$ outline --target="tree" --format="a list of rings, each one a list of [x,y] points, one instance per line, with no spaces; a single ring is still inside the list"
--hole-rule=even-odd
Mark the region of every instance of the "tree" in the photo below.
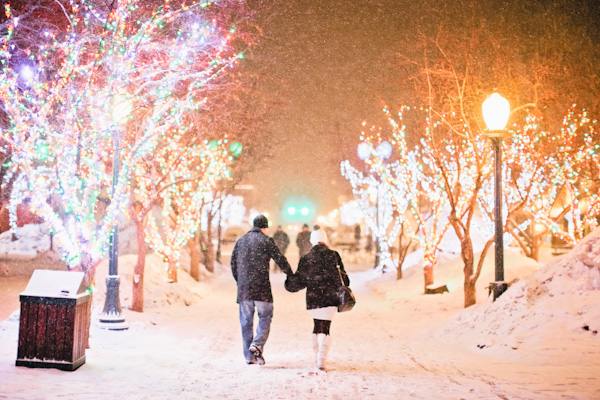
[[[510,146],[507,146],[507,162],[514,171],[508,186],[510,196],[516,200],[509,211],[509,225],[516,226],[519,216],[525,216],[530,222],[528,230],[520,229],[513,234],[527,255],[537,259],[543,237],[549,233],[564,241],[567,245],[574,245],[598,225],[600,194],[600,158],[598,154],[598,133],[595,128],[595,121],[590,120],[587,111],[573,106],[563,119],[563,125],[559,134],[547,132],[541,129],[539,118],[532,115],[527,117],[525,126],[512,133]],[[552,142],[554,150],[551,154],[546,148],[546,141]]]
[[[411,212],[416,226],[416,233],[412,236],[419,244],[424,254],[423,268],[424,278],[424,292],[428,286],[434,284],[434,269],[439,252],[439,248],[447,230],[450,226],[445,214],[448,200],[448,195],[440,172],[431,156],[425,140],[422,148],[417,147],[407,158],[411,166],[411,177],[416,183],[413,187],[413,192],[409,195]]]
[[[394,203],[404,211],[409,210],[412,215],[412,225],[416,226],[414,234],[409,231],[409,236],[419,244],[424,254],[423,268],[424,278],[424,291],[426,292],[428,286],[434,284],[434,267],[436,263],[440,245],[449,226],[446,220],[443,216],[448,196],[444,189],[441,173],[431,157],[431,147],[425,139],[421,141],[422,146],[409,151],[407,147],[405,117],[414,110],[405,106],[398,113],[398,121],[392,117],[387,106],[384,111],[391,126],[398,156],[398,163],[395,167],[393,185],[400,190],[394,191]],[[407,224],[406,217],[402,227],[402,233],[404,233],[404,223]],[[410,243],[407,244],[404,253],[405,254]]]
[[[407,189],[395,182],[392,173],[399,164],[397,161],[393,163],[388,163],[384,160],[389,156],[388,152],[391,151],[391,145],[387,142],[382,142],[379,136],[377,149],[373,143],[373,137],[366,137],[363,131],[362,137],[366,139],[361,145],[365,150],[366,154],[365,164],[368,168],[369,174],[365,176],[351,165],[348,160],[341,162],[341,173],[350,183],[355,197],[363,213],[367,225],[371,230],[376,240],[377,250],[376,266],[383,269],[395,267],[390,250],[402,226],[405,211],[409,203],[404,200],[402,204],[398,199],[406,198]]]
[[[8,20],[2,41],[2,77],[0,96],[8,124],[1,137],[9,142],[14,165],[21,170],[12,192],[13,203],[30,196],[34,211],[42,216],[53,231],[58,244],[70,269],[82,269],[90,281],[96,265],[103,256],[111,230],[128,201],[129,176],[132,166],[142,157],[151,153],[160,135],[180,127],[183,116],[201,109],[204,103],[203,93],[228,69],[236,64],[241,56],[231,49],[231,25],[221,26],[220,13],[228,6],[239,8],[242,3],[237,1],[198,2],[189,4],[170,1],[157,6],[136,0],[99,4],[73,0],[64,9],[63,18],[65,30],[46,31],[45,39],[29,57],[34,73],[23,76],[18,66],[21,61],[8,51],[19,27],[18,20],[7,7]],[[117,148],[122,162],[108,208],[99,222],[95,216],[101,193],[110,191],[113,149]],[[118,134],[134,116],[140,116],[138,130],[128,135]],[[132,110],[119,117],[117,111]],[[118,136],[123,136],[123,145],[119,147]]]
[[[174,258],[167,246],[173,246],[171,234],[179,235],[183,242],[176,242],[180,249],[194,233],[199,220],[203,204],[218,179],[230,173],[224,167],[227,156],[225,148],[216,142],[196,144],[181,142],[179,135],[165,135],[160,143],[160,147],[152,154],[136,163],[133,173],[130,208],[129,213],[136,226],[138,245],[138,258],[134,270],[132,310],[143,312],[143,287],[146,252],[148,243],[159,251],[167,263],[167,270],[173,275],[171,279],[176,280],[176,264],[179,257]],[[158,206],[167,216],[162,218],[163,230],[154,223],[152,230],[148,226],[148,218],[153,218],[152,213]],[[154,236],[154,242],[149,239],[147,233],[149,229]],[[173,196],[177,197],[178,206],[173,203]],[[185,203],[186,208],[181,212],[181,203]],[[169,270],[169,257],[172,262]],[[197,191],[201,191],[199,199]],[[186,211],[191,207],[192,212]]]
[[[227,151],[222,145],[210,143],[187,147],[178,151],[176,142],[170,142],[175,144],[166,145],[155,156],[151,165],[145,164],[141,165],[136,174],[138,193],[141,199],[150,199],[144,209],[151,210],[156,202],[160,203],[161,211],[160,225],[152,212],[147,212],[146,239],[152,248],[162,256],[165,262],[169,281],[176,282],[181,250],[198,229],[203,205],[212,199],[212,193],[217,181],[229,177],[229,172],[226,167]]]

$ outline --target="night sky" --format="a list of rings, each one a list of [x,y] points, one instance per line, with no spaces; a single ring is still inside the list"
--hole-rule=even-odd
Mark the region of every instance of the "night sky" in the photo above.
[[[319,214],[324,214],[339,206],[339,196],[346,196],[344,200],[352,200],[350,184],[340,175],[339,162],[350,158],[357,165],[356,149],[362,128],[361,123],[366,120],[369,124],[385,125],[381,109],[384,104],[390,105],[392,111],[405,101],[399,88],[399,64],[400,42],[410,42],[410,35],[417,34],[416,24],[423,23],[425,2],[401,0],[370,0],[360,1],[338,0],[316,1],[298,0],[279,2],[258,20],[264,30],[264,38],[256,51],[262,58],[272,60],[272,82],[269,89],[284,99],[285,105],[277,110],[266,127],[275,132],[279,140],[273,158],[259,165],[245,181],[257,187],[246,205],[258,207],[262,211],[270,211],[273,217],[280,212],[286,198],[301,196],[313,200]],[[587,4],[587,14],[581,18],[598,21],[598,0],[588,0],[572,4]],[[497,1],[498,7],[510,7],[511,1]],[[435,5],[443,8],[443,1],[435,1]],[[599,38],[598,32],[594,31],[595,38]]]
[[[355,155],[363,120],[379,117],[383,101],[391,97],[394,91],[390,84],[394,70],[396,46],[394,42],[408,22],[411,12],[409,8],[379,5],[377,1],[328,1],[324,2],[298,1],[281,8],[281,12],[273,16],[264,27],[266,37],[259,51],[271,54],[276,58],[274,72],[277,81],[271,89],[284,95],[286,103],[275,115],[269,126],[275,131],[279,139],[274,158],[260,165],[248,180],[259,187],[260,199],[255,199],[273,214],[279,211],[286,198],[300,196],[313,200],[320,214],[326,213],[339,206],[338,197],[345,194],[350,201],[351,192],[349,183],[340,175],[339,162]]]

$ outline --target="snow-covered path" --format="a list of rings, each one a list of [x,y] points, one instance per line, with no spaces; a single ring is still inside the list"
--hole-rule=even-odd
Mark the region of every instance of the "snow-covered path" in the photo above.
[[[113,399],[345,399],[547,399],[566,398],[589,399],[599,398],[598,361],[558,364],[541,360],[535,363],[471,351],[439,340],[435,328],[460,310],[460,304],[452,304],[448,295],[414,296],[409,293],[398,295],[402,299],[392,302],[374,286],[362,283],[367,272],[351,272],[358,303],[354,311],[338,315],[332,325],[333,343],[326,372],[314,368],[310,336],[313,322],[305,309],[304,292],[292,295],[283,289],[284,274],[272,274],[275,311],[270,337],[265,350],[266,366],[246,365],[243,359],[234,281],[225,270],[195,288],[194,304],[149,307],[144,314],[123,311],[131,328],[126,331],[105,331],[92,324],[91,348],[86,351],[87,363],[73,373],[50,369],[31,369],[14,366],[17,348],[18,322],[15,318],[0,323],[0,398],[13,399]]]

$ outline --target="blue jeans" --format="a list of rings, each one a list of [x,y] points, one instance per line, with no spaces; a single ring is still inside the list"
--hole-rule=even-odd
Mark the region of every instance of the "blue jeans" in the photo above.
[[[239,314],[241,326],[243,342],[243,353],[246,361],[253,361],[253,357],[249,350],[250,345],[256,346],[262,352],[265,344],[268,338],[274,308],[273,303],[258,301],[248,300],[239,302]],[[256,335],[254,337],[253,327],[255,307],[259,318]]]

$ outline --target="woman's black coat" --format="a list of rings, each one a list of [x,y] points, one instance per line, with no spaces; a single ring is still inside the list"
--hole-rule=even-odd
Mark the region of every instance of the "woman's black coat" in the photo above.
[[[330,306],[336,306],[339,304],[338,297],[338,290],[341,285],[340,271],[338,273],[338,266],[346,285],[350,284],[339,253],[333,250],[329,249],[326,245],[319,243],[311,249],[309,253],[300,258],[299,266],[293,278],[298,285],[298,291],[305,287],[307,288],[306,299],[307,309],[312,309]]]

